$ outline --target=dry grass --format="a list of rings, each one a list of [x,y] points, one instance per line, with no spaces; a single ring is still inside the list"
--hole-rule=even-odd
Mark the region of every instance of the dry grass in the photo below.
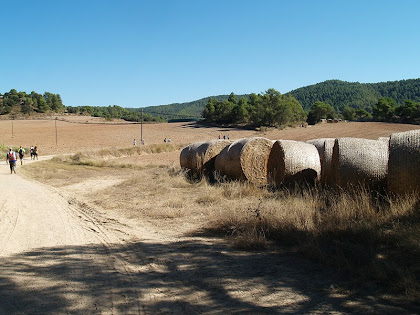
[[[275,190],[257,187],[248,182],[233,182],[210,184],[203,180],[199,182],[187,182],[180,166],[164,167],[142,164],[141,160],[124,167],[120,165],[119,158],[132,152],[121,151],[101,154],[81,153],[72,156],[57,158],[47,162],[34,163],[21,168],[27,175],[31,175],[43,182],[64,188],[72,183],[83,180],[114,176],[119,182],[98,191],[86,191],[80,194],[90,202],[110,211],[117,211],[122,215],[139,222],[146,220],[170,233],[185,235],[198,233],[203,234],[209,233],[223,235],[229,238],[236,247],[247,250],[263,250],[267,248],[283,248],[331,266],[361,281],[372,280],[414,299],[419,297],[420,262],[420,197],[416,195],[392,198],[372,194],[367,190],[360,187],[350,190],[335,192],[318,187]]]

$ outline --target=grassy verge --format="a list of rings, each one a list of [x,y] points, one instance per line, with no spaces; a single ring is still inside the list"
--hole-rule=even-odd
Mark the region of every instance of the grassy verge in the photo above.
[[[385,196],[377,198],[362,188],[337,193],[317,187],[276,190],[270,190],[239,182],[221,183],[212,186],[205,181],[192,183],[185,180],[183,172],[177,167],[144,166],[141,162],[123,165],[115,157],[142,153],[133,148],[126,151],[120,150],[97,153],[79,153],[73,156],[57,158],[47,162],[34,163],[23,168],[26,174],[53,185],[63,187],[76,181],[113,176],[120,182],[99,192],[85,192],[92,202],[108,210],[117,211],[133,219],[146,218],[150,222],[169,231],[177,229],[187,233],[192,231],[222,235],[229,238],[236,247],[246,250],[263,250],[267,248],[284,248],[337,269],[362,282],[367,280],[376,282],[398,293],[404,293],[408,298],[417,299],[420,293],[420,201],[418,194],[392,198]],[[151,153],[170,147],[149,149]]]

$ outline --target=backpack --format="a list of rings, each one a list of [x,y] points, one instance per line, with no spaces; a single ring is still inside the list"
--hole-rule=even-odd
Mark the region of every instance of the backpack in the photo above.
[[[13,152],[9,152],[8,154],[8,158],[10,162],[14,162],[15,160],[15,153]]]

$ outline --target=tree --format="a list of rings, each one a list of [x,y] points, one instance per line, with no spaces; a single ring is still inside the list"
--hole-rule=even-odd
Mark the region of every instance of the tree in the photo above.
[[[33,103],[34,103],[31,97],[25,97],[25,98],[22,104],[21,105],[21,109],[24,114],[29,114],[33,112]]]
[[[232,110],[233,118],[234,122],[237,123],[241,124],[242,123],[247,123],[249,119],[249,114],[247,108],[248,105],[246,100],[245,98],[241,98],[238,103],[235,104]]]
[[[414,122],[414,117],[415,119],[418,115],[420,106],[411,100],[406,100],[404,104],[400,106],[395,109],[395,114],[399,116],[401,121],[412,122]]]
[[[364,120],[371,119],[372,117],[372,115],[364,109],[356,109],[355,114],[357,119],[360,120]]]
[[[345,107],[344,107],[341,113],[343,117],[343,119],[350,121],[352,121],[356,120],[356,110],[354,108],[347,106]]]
[[[336,113],[333,107],[330,105],[326,103],[320,101],[316,101],[311,107],[308,116],[307,120],[308,124],[312,124],[313,125],[317,123],[322,119],[333,119],[336,117]]]
[[[202,115],[204,119],[209,122],[214,122],[215,120],[215,105],[217,101],[215,99],[211,98],[210,98],[203,111],[203,113]]]
[[[50,108],[47,103],[43,97],[42,97],[37,100],[38,110],[39,112],[43,113],[47,112]]]
[[[237,98],[236,95],[232,92],[229,96],[228,101],[234,104],[237,104],[238,100],[237,102]]]
[[[375,120],[382,121],[390,121],[394,113],[394,111],[396,104],[395,100],[391,98],[387,97],[382,97],[384,98],[379,98],[377,104],[373,107],[372,112],[373,117]]]

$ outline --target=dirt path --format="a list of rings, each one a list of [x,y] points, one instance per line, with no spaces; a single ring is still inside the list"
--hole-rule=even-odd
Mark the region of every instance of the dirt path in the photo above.
[[[102,222],[77,205],[70,202],[52,189],[10,173],[7,166],[1,164],[0,179],[0,229],[1,233],[0,254],[0,314],[23,313],[27,314],[68,313],[124,313],[137,314],[141,312],[138,296],[132,276],[118,253],[112,253],[119,240],[105,226],[106,222]]]
[[[220,240],[204,235],[178,235],[169,231],[159,230],[143,221],[128,221],[116,213],[107,213],[86,203],[70,190],[57,190],[23,178],[18,174],[12,176],[3,161],[0,168],[0,314],[197,314],[256,313],[260,314],[297,313],[350,313],[355,312],[394,313],[411,313],[407,308],[380,295],[366,294],[354,287],[352,282],[341,278],[323,267],[283,253],[235,251]],[[96,187],[91,182],[88,187]]]

